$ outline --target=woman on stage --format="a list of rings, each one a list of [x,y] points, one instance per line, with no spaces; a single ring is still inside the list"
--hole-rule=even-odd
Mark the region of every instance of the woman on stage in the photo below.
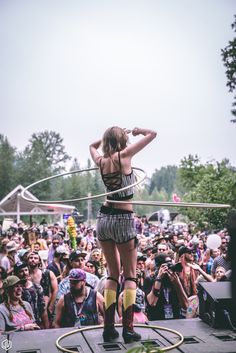
[[[135,128],[131,131],[117,127],[111,127],[105,131],[102,139],[91,144],[90,149],[91,156],[96,165],[100,168],[100,172],[107,192],[118,190],[118,192],[109,195],[97,215],[97,236],[106,259],[109,275],[106,282],[104,294],[105,302],[105,312],[103,338],[106,343],[120,336],[114,327],[114,322],[117,294],[117,289],[119,285],[119,277],[122,263],[125,282],[124,287],[122,312],[123,338],[126,343],[140,340],[141,336],[133,330],[133,306],[136,296],[136,279],[137,245],[132,204],[124,203],[115,203],[109,201],[128,201],[132,199],[134,191],[132,187],[119,192],[120,189],[133,184],[135,179],[131,165],[132,157],[152,141],[156,136],[156,132],[147,129]],[[133,144],[128,144],[128,135],[130,132],[134,136],[142,135],[141,139]],[[101,147],[103,154],[100,154],[99,147]]]

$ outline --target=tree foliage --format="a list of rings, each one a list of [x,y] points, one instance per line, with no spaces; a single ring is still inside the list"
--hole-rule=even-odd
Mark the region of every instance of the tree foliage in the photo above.
[[[65,152],[65,148],[63,144],[63,140],[60,135],[60,134],[53,131],[47,131],[38,133],[34,133],[31,138],[29,146],[26,148],[30,151],[39,153],[39,157],[43,158],[50,167],[54,173],[58,173],[65,169],[64,164],[72,158]]]
[[[28,144],[23,151],[18,154],[16,163],[17,165],[17,181],[24,186],[26,186],[36,181],[58,173],[65,169],[64,163],[70,158],[64,149],[63,140],[58,133],[51,131],[45,131],[38,133],[34,133],[31,137]],[[32,190],[39,199],[47,199],[50,194],[51,183],[47,182],[43,182],[37,186]]]
[[[159,170],[156,169],[154,173],[151,178],[149,192],[151,195],[155,188],[156,188],[159,193],[161,190],[165,190],[166,193],[168,198],[171,198],[172,193],[177,190],[176,189],[176,178],[177,170],[178,170],[177,166],[165,166],[167,167],[163,167]]]
[[[6,136],[0,134],[0,200],[14,187],[14,183],[15,173],[14,174],[15,166],[16,152],[15,148],[11,146]]]
[[[191,158],[191,170],[189,167],[189,163],[185,160],[181,163],[181,167],[179,171],[184,185],[191,185],[184,197],[185,201],[209,203],[214,203],[229,204],[235,208],[236,204],[235,192],[236,188],[236,173],[235,169],[231,167],[228,160],[224,160],[220,162],[212,163],[208,163],[205,165],[200,164],[199,158],[196,158],[196,166]],[[210,209],[187,209],[185,212],[191,220],[195,221],[201,229],[207,222],[209,228],[220,228],[226,226],[229,209]],[[199,176],[196,175],[196,171],[200,166]]]
[[[224,65],[226,68],[226,72],[227,82],[226,86],[229,88],[229,92],[235,93],[236,85],[236,37],[232,39],[234,40],[229,41],[229,44],[225,47],[226,48],[221,50],[222,57]],[[233,109],[231,111],[234,117],[231,121],[235,123],[236,121],[236,95],[234,95],[234,101],[232,105]],[[236,32],[236,14],[234,17],[234,22],[231,26],[234,32]]]

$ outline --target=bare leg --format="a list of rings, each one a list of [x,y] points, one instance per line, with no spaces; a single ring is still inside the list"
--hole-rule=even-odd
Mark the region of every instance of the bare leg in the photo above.
[[[100,242],[100,244],[107,262],[108,272],[109,276],[117,280],[119,280],[120,272],[120,258],[118,250],[115,242],[111,240],[106,241]],[[108,280],[105,286],[105,288],[116,290],[116,284],[114,281],[110,281]]]
[[[123,270],[124,278],[136,278],[136,274],[137,254],[137,249],[135,245],[135,240],[133,239],[126,243],[118,244],[117,245],[118,250],[119,252],[123,267]],[[124,288],[132,288],[136,289],[136,283],[128,280],[129,281],[125,281]]]

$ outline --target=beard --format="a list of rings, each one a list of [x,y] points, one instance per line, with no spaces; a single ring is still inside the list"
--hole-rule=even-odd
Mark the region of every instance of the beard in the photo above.
[[[71,294],[76,297],[78,296],[82,296],[84,288],[85,287],[77,288],[73,288],[73,286],[70,290]]]

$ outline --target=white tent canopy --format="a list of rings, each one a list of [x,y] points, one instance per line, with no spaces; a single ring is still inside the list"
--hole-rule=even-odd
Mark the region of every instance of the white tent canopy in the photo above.
[[[63,223],[63,213],[71,213],[75,206],[60,204],[37,204],[38,199],[31,193],[27,190],[25,194],[27,198],[28,198],[36,202],[34,203],[27,201],[21,197],[21,193],[24,188],[22,185],[19,185],[14,189],[0,201],[0,216],[7,217],[12,216],[16,217],[18,223],[20,222],[20,218],[22,215],[26,215],[30,216],[35,215],[59,215],[61,223]]]

